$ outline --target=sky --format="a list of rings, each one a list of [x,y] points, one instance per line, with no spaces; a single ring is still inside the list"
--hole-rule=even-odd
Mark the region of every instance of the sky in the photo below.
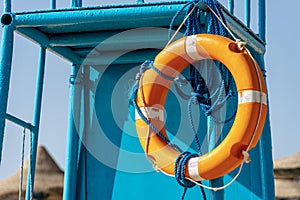
[[[300,43],[299,37],[300,33],[298,10],[300,4],[300,0],[289,0],[285,1],[285,5],[293,5],[288,7],[284,7],[278,2],[269,0],[267,3],[267,48],[265,59],[267,74],[267,85],[270,105],[269,105],[273,150],[273,157],[276,159],[288,156],[294,154],[300,150],[300,132],[298,129],[298,124],[300,120],[300,108],[298,101],[300,98],[299,88],[300,84],[300,67],[297,60]],[[70,64],[48,52],[46,58],[46,65],[45,80],[41,121],[39,144],[45,146],[61,168],[64,169],[66,140],[69,85]],[[35,88],[36,74],[36,70],[38,59],[38,46],[27,40],[15,34],[15,42],[8,108],[8,113],[15,115],[26,121],[31,122],[33,115],[33,107]],[[6,123],[4,146],[2,161],[0,168],[0,180],[7,178],[16,171],[20,165],[23,129],[9,122]],[[26,2],[19,0],[12,0],[13,7],[13,11],[44,9],[49,9],[49,1],[26,0]],[[257,14],[254,7],[253,18],[252,23],[254,32],[257,30]],[[69,6],[69,0],[58,0],[57,7],[61,8]],[[29,149],[29,136],[27,131],[25,145],[25,155],[28,155]],[[84,5],[95,5],[100,1],[90,0],[86,0]],[[132,0],[119,0],[112,3],[135,2]],[[111,1],[102,0],[100,4],[111,4]],[[238,17],[242,17],[242,12],[237,12]],[[253,0],[252,3],[257,6],[257,1]],[[242,7],[242,2],[235,7]],[[226,0],[220,1],[226,5]],[[1,3],[0,10],[4,10]],[[0,34],[3,32],[0,27]]]

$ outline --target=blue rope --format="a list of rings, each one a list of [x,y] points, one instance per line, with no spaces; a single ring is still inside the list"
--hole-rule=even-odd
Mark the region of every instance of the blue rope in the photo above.
[[[141,110],[138,106],[135,100],[132,101],[134,106],[142,120],[159,136],[165,143],[170,144],[170,140],[166,137],[151,123],[143,114]],[[137,89],[133,96],[136,100],[137,95],[137,91],[138,91]]]
[[[137,104],[136,101],[138,91],[139,83],[140,79],[142,75],[146,70],[150,69],[151,61],[147,60],[141,65],[140,70],[136,77],[136,82],[133,86],[131,90],[131,102],[132,102],[134,107],[141,118],[161,139],[168,144],[170,143],[170,140],[163,135],[150,121],[146,118]]]
[[[205,111],[205,115],[210,116],[213,110],[220,109],[233,94],[232,86],[234,86],[232,78],[228,70],[221,63],[217,62],[216,63],[222,75],[220,85],[218,89],[211,94],[210,94],[207,86],[203,78],[199,72],[195,67],[191,66],[190,69],[190,82],[194,90],[194,92],[191,96],[187,95],[182,92],[179,92],[180,96],[183,96],[186,100],[189,96],[188,109],[188,114],[190,123],[195,139],[198,149],[199,154],[201,148],[198,136],[193,122],[191,109],[191,105],[199,103],[201,109]],[[186,180],[184,176],[186,162],[187,162],[190,157],[199,156],[188,152],[184,152],[176,158],[174,173],[177,181],[180,185],[184,187],[184,190],[182,195],[182,199],[184,199],[187,189],[194,186],[194,184]],[[202,11],[200,7],[195,7],[194,11],[189,16],[185,23],[186,29],[185,36],[198,34],[203,32],[201,28],[201,22],[200,22]],[[221,22],[209,11],[207,14],[207,22],[208,26],[206,32],[208,33],[221,35],[227,37],[229,36],[228,32],[223,26]],[[174,24],[175,20],[184,9],[186,9],[186,16],[190,13],[194,6],[198,4],[200,0],[196,0],[189,2],[180,9],[174,16],[171,22],[169,29],[169,38],[170,38],[172,29]],[[222,20],[226,24],[225,19],[220,8],[215,0],[202,0],[202,2],[208,5]],[[206,199],[205,193],[203,188],[201,186],[201,190],[204,198]],[[230,119],[226,119],[225,123],[235,117],[235,113]],[[227,95],[223,98],[223,93],[224,89]],[[216,101],[212,104],[212,99],[216,97]],[[180,90],[176,85],[176,90],[179,91]]]
[[[149,65],[151,69],[152,69],[158,74],[165,79],[170,81],[174,81],[174,78],[165,74],[162,72],[157,68],[153,65],[153,62],[150,62]]]
[[[201,147],[199,139],[197,135],[197,131],[194,124],[192,114],[192,104],[198,104],[197,95],[196,93],[195,95],[191,96],[191,97],[188,102],[188,114],[190,125],[192,129],[197,146],[198,152],[201,153]]]
[[[194,157],[199,157],[197,156],[199,155],[188,152],[181,152],[183,153],[179,154],[175,161],[174,168],[174,172],[176,181],[177,181],[180,186],[184,187],[184,190],[182,194],[181,199],[184,200],[186,193],[188,188],[191,188],[195,186],[196,184],[186,179],[185,176],[186,167],[188,160]],[[206,200],[206,196],[203,187],[201,187],[200,186],[203,197],[204,200]],[[200,181],[199,183],[201,183]]]
[[[206,115],[211,115],[212,111],[223,106],[229,97],[233,95],[232,86],[233,86],[229,71],[220,63],[216,63],[222,74],[222,80],[218,89],[213,94],[209,94],[209,90],[203,78],[196,68],[192,67],[190,69],[190,76],[191,74],[190,82],[195,92],[191,96],[180,93],[186,99],[190,98],[188,107],[191,126],[193,131],[198,148],[200,154],[200,144],[195,127],[193,123],[191,111],[191,104],[199,103],[200,107],[206,112]],[[155,67],[151,61],[146,61],[141,66],[140,73],[137,75],[135,84],[132,88],[131,97],[131,101],[143,121],[165,142],[170,145],[177,147],[178,146],[170,144],[170,140],[166,137],[154,126],[151,123],[143,114],[136,102],[136,101],[140,78],[144,72],[150,68],[167,80],[174,81],[174,78],[165,74]],[[198,155],[187,152],[182,152],[177,158],[175,162],[174,171],[175,177],[177,181],[184,189],[181,199],[183,200],[188,188],[195,186],[195,183],[188,181],[185,177],[185,166],[189,159],[193,157],[198,157]],[[203,11],[200,7],[196,7],[193,13],[191,13],[185,24],[186,28],[185,35],[194,35],[202,32],[200,18]],[[207,33],[222,35],[228,38],[228,32],[213,14],[209,12],[207,17],[208,21]],[[171,32],[173,28],[173,25],[177,17],[186,9],[186,16],[195,5],[199,3],[199,0],[195,0],[189,2],[176,12],[170,24],[169,31],[169,39],[171,36]],[[225,20],[220,8],[215,0],[203,0],[203,2],[210,6],[220,17],[225,23]],[[216,95],[218,95],[216,101],[211,105],[211,99]],[[203,195],[204,199],[206,199],[204,190],[201,186],[201,191]],[[227,95],[223,98],[222,93],[225,88]],[[179,88],[176,83],[176,90],[180,89]]]
[[[190,188],[195,186],[195,183],[194,183],[190,181],[185,178],[185,168],[186,164],[190,158],[194,157],[198,157],[198,155],[197,154],[193,154],[189,152],[182,152],[181,155],[180,153],[176,159],[174,167],[174,171],[175,177],[179,185],[180,185],[186,188]]]
[[[139,107],[136,102],[137,95],[138,91],[139,83],[141,77],[144,72],[149,69],[153,69],[153,62],[148,60],[147,60],[141,65],[140,70],[141,71],[137,74],[136,79],[136,83],[132,86],[131,90],[130,99],[134,107],[141,118],[162,140],[170,146],[175,148],[177,151],[182,152],[182,150],[176,145],[171,143],[170,140],[153,125],[150,120],[148,120]],[[172,79],[173,81],[173,78]]]
[[[166,75],[161,72],[156,68],[153,66],[153,62],[147,60],[141,65],[139,73],[136,76],[136,81],[132,88],[131,89],[130,99],[133,104],[134,107],[141,118],[164,142],[173,147],[177,149],[177,151],[181,152],[177,158],[175,162],[174,172],[175,176],[176,179],[179,184],[184,187],[184,190],[181,199],[184,200],[185,195],[187,191],[187,189],[195,186],[195,183],[192,182],[185,179],[185,174],[184,176],[185,168],[186,164],[190,158],[194,157],[198,157],[198,155],[197,154],[193,154],[189,152],[182,152],[182,151],[177,145],[173,144],[171,144],[169,139],[162,134],[144,115],[139,107],[136,102],[137,95],[138,91],[139,83],[143,73],[147,70],[151,68],[161,76],[166,79],[172,81],[174,80],[174,78]],[[199,151],[200,153],[200,144],[195,128],[194,129],[194,136],[195,136]],[[205,200],[206,198],[205,193],[203,188],[201,186],[201,191],[204,198]],[[195,94],[196,96],[199,94]],[[193,124],[192,120],[191,121]]]
[[[186,3],[181,9],[176,12],[170,23],[168,36],[168,40],[170,40],[171,37],[174,24],[177,18],[180,14],[185,8],[190,6],[194,4],[194,2],[192,1],[187,3]]]
[[[190,82],[195,93],[198,93],[198,101],[201,108],[205,113],[206,116],[210,116],[212,112],[218,108],[222,107],[231,96],[234,96],[233,86],[234,86],[232,78],[228,70],[221,63],[217,62],[216,63],[222,75],[220,84],[219,88],[210,94],[208,89],[200,73],[195,67],[191,66],[190,69]],[[193,35],[197,34],[202,33],[200,18],[203,11],[200,7],[195,7],[195,10],[191,13],[189,17],[185,23],[186,28],[185,35]],[[208,33],[221,35],[229,38],[229,33],[218,19],[211,12],[207,12],[207,24],[208,24],[206,32]],[[189,2],[182,7],[174,16],[171,22],[169,29],[169,37],[175,21],[181,12],[186,8],[186,16],[192,10],[194,6],[200,2],[199,0],[195,0]],[[226,23],[225,18],[216,0],[202,0],[202,2],[206,4]],[[178,92],[180,96],[183,96],[186,100],[188,96],[183,94],[182,92]],[[213,104],[211,103],[213,98],[215,98],[215,95],[217,95],[216,100]],[[223,97],[223,92],[225,90],[226,95],[227,96]],[[222,122],[226,122],[231,121],[228,119],[226,119]],[[179,91],[180,89],[176,87],[176,90]],[[188,97],[191,98],[191,96]]]

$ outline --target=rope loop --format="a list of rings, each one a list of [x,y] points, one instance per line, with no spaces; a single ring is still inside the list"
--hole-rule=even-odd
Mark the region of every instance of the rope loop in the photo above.
[[[136,83],[132,86],[130,94],[130,100],[138,114],[141,118],[157,135],[165,142],[172,147],[173,147],[180,152],[182,152],[182,151],[179,146],[176,145],[171,143],[169,139],[160,132],[151,122],[149,118],[150,117],[145,116],[139,107],[136,102],[136,98],[138,97],[138,89],[141,83],[141,80],[144,74],[144,72],[151,68],[152,69],[157,69],[157,73],[158,71],[160,75],[165,76],[170,79],[172,78],[160,72],[158,69],[153,66],[153,61],[146,60],[140,67],[139,71],[136,76]],[[140,97],[142,102],[144,102],[142,95]],[[148,139],[150,139],[150,136],[148,136]]]
[[[153,65],[153,61],[150,65],[150,68],[156,72],[158,74],[165,79],[169,81],[174,81],[175,78],[172,77],[167,75],[162,72],[157,68]]]
[[[198,34],[205,32],[213,34],[221,35],[227,37],[230,35],[237,41],[237,45],[240,50],[244,49],[245,43],[238,41],[226,25],[225,18],[219,5],[215,0],[194,0],[185,4],[174,16],[170,24],[169,31],[169,41],[167,45],[168,46],[184,24],[186,28],[185,36]],[[205,116],[212,116],[213,111],[220,109],[232,95],[232,88],[234,84],[230,75],[230,73],[220,62],[215,62],[220,71],[222,75],[222,79],[219,87],[214,92],[210,93],[206,84],[198,69],[192,66],[190,68],[190,82],[194,92],[199,94],[197,97],[201,109],[205,112]],[[171,38],[171,33],[175,20],[184,9],[186,9],[186,15],[184,19]],[[201,14],[204,12],[208,12],[207,17],[207,30],[202,30],[201,25]],[[179,91],[179,94],[183,99],[190,100],[191,96],[186,95],[180,91],[179,87],[175,85],[177,91]],[[157,69],[153,69],[159,74],[166,79],[172,80],[162,74]],[[229,122],[234,116],[229,118],[222,121],[216,119],[215,121],[225,122]],[[212,103],[213,96],[217,96],[216,100]],[[224,96],[224,90],[226,95]]]
[[[185,168],[186,164],[190,158],[197,157],[199,156],[197,154],[193,154],[189,152],[182,152],[177,158],[175,162],[174,171],[175,177],[179,185],[180,185],[185,188],[190,188],[195,186],[196,184],[190,181],[185,178]]]
[[[141,64],[139,70],[139,71],[136,75],[136,81],[140,81],[141,78],[145,71],[146,71],[151,68],[149,67],[154,64],[153,63],[153,62],[149,60],[145,60],[144,63]]]
[[[196,182],[193,180],[188,179],[185,177],[185,173],[186,169],[185,167],[190,158],[198,157],[200,155],[197,155],[197,154],[185,151],[178,155],[178,156],[175,162],[174,168],[174,172],[175,178],[178,183],[180,186],[184,187],[184,190],[182,194],[181,199],[184,200],[186,193],[188,188],[191,188],[199,184],[201,184],[201,182]],[[202,194],[204,200],[206,200],[206,196],[203,187],[200,186],[200,187]]]

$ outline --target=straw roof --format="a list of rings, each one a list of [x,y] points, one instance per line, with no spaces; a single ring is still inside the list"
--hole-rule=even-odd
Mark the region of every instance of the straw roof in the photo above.
[[[276,199],[300,199],[300,183],[296,180],[277,179],[276,179],[275,180],[275,193]]]
[[[274,166],[275,186],[275,193],[276,199],[283,199],[300,200],[300,152],[297,153],[291,156],[280,159],[274,161]]]
[[[279,178],[296,179],[300,179],[300,150],[299,152],[291,156],[276,160],[275,159],[274,166],[274,170],[275,178]]]
[[[63,171],[60,169],[44,147],[40,146],[37,151],[36,169],[35,180],[34,195],[36,196],[43,197],[39,199],[49,199],[47,200],[54,199],[58,199],[56,200],[62,199],[63,181]],[[0,183],[0,200],[8,200],[15,199],[18,195],[20,180],[20,168],[17,172],[10,177]],[[23,191],[25,191],[26,185],[27,176],[28,168],[28,159],[24,165],[23,186]]]

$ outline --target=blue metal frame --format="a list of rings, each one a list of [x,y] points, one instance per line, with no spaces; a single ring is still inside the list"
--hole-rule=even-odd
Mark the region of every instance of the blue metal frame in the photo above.
[[[245,16],[244,17],[245,19],[244,20],[247,27],[250,28],[251,11],[251,4],[250,0],[245,0],[244,5],[245,8],[244,9]]]
[[[3,141],[4,137],[5,123],[7,107],[8,97],[10,78],[11,71],[12,57],[13,51],[14,35],[13,30],[14,32],[14,27],[9,24],[3,24],[3,18],[2,16],[1,21],[4,26],[2,34],[1,50],[0,67],[0,165],[1,163],[2,157]],[[10,13],[11,11],[11,1],[9,0],[5,0],[4,3],[4,13]]]
[[[36,164],[36,160],[38,141],[40,122],[41,114],[42,100],[43,86],[44,82],[45,66],[46,52],[46,48],[42,46],[41,45],[39,54],[38,73],[37,71],[36,89],[34,106],[33,127],[34,127],[32,131],[31,130],[32,138],[32,143],[31,149],[32,155],[31,162],[29,162],[28,169],[27,183],[26,192],[26,200],[30,200],[30,186],[33,190],[34,186],[35,170]]]
[[[258,16],[259,33],[259,37],[264,41],[266,41],[266,0],[258,0]]]
[[[82,7],[82,0],[71,0],[71,7]]]
[[[265,42],[266,40],[266,0],[258,0],[258,30],[260,39]],[[244,0],[244,22],[247,27],[250,28],[251,16],[251,0]],[[234,4],[235,0],[228,0],[228,9],[231,14],[234,14]]]
[[[4,13],[8,13],[11,12],[11,0],[5,0],[3,1],[4,5]]]
[[[10,114],[6,114],[6,119],[20,126],[25,128],[26,129],[30,130],[31,132],[33,129],[33,125],[32,127],[31,123],[25,122],[25,121],[18,118]]]
[[[63,199],[66,199],[71,200],[75,199],[75,195],[77,179],[76,180],[77,175],[78,163],[78,152],[79,136],[78,134],[76,124],[75,126],[74,116],[78,116],[79,109],[73,109],[76,108],[75,91],[76,84],[78,85],[80,83],[76,83],[76,78],[79,69],[78,65],[73,64],[72,66],[72,70],[70,78],[70,83],[69,106],[69,113],[68,115],[69,119],[68,126],[67,144],[66,151],[66,157],[65,162],[66,160],[65,169],[64,188]]]
[[[234,14],[234,0],[228,0],[228,8],[230,13],[233,14]]]
[[[56,0],[50,0],[50,3],[51,7],[50,5],[51,9],[56,9]]]
[[[15,13],[13,21],[14,26],[17,28],[52,26],[68,26],[77,25],[78,28],[84,28],[84,25],[102,22],[107,26],[99,27],[98,31],[102,28],[106,30],[117,30],[123,27],[126,28],[135,28],[154,25],[159,25],[158,20],[163,20],[167,26],[174,15],[184,4],[184,2],[181,3],[175,3],[171,5],[165,3],[153,4],[155,3],[114,6],[104,6],[92,7],[55,10],[50,10],[42,12]],[[114,21],[119,20],[118,27],[108,26],[110,23],[104,23]],[[178,17],[181,17],[185,14],[183,13]],[[135,23],[131,24],[133,20]]]
[[[32,28],[19,28],[15,31],[23,36],[30,39],[34,41],[39,44],[43,45],[44,46],[49,50],[57,54],[61,57],[73,63],[75,63],[79,64],[82,62],[82,58],[81,58],[74,53],[73,51],[68,48],[64,47],[52,47],[49,43],[49,37],[40,31],[36,29]]]

